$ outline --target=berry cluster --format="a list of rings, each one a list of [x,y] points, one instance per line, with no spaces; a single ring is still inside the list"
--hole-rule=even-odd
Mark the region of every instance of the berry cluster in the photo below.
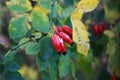
[[[58,53],[61,53],[62,52],[65,56],[66,52],[66,47],[64,43],[65,42],[66,42],[71,45],[72,45],[73,41],[71,38],[72,36],[72,29],[68,26],[66,25],[62,27],[57,26],[55,29],[54,33],[51,38],[53,46]]]
[[[98,24],[93,24],[93,30],[96,36],[97,35],[103,35],[104,31],[108,29],[108,26],[102,21]]]

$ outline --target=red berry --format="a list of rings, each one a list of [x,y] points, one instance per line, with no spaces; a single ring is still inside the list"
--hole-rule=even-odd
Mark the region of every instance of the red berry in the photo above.
[[[98,26],[99,34],[102,35],[104,31],[104,30],[102,26],[100,25]]]
[[[55,28],[55,31],[59,32],[63,32],[62,28],[58,26]]]
[[[63,31],[64,32],[70,36],[72,36],[72,29],[68,26],[66,25],[62,27]]]
[[[56,50],[59,54],[61,51],[61,49],[59,37],[58,35],[54,34],[51,38],[53,46]]]
[[[96,35],[99,35],[99,30],[98,25],[95,24],[93,27],[93,30]]]
[[[114,75],[112,75],[112,79],[110,80],[117,80],[116,76]]]
[[[59,38],[60,40],[61,51],[62,51],[64,55],[66,52],[66,47],[63,41],[63,39]]]
[[[61,32],[59,34],[60,38],[64,39],[63,40],[71,45],[72,45],[73,41],[72,40],[69,36],[70,35],[65,34],[67,33]]]
[[[104,30],[107,30],[108,28],[108,26],[102,21],[98,24],[103,27]]]

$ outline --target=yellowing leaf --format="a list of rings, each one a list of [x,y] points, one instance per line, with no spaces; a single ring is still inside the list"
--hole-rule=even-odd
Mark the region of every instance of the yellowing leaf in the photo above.
[[[72,13],[71,18],[80,19],[82,19],[83,13],[83,11],[78,11],[77,9]]]
[[[88,54],[89,49],[90,47],[89,43],[83,43],[80,45],[81,44],[77,44],[77,51],[85,56],[89,55]]]
[[[99,2],[99,0],[81,0],[77,5],[77,9],[84,12],[89,12],[94,10],[97,6]]]
[[[39,6],[35,6],[34,9],[35,10],[39,11],[37,10],[39,10],[45,13],[46,14],[50,13],[50,10],[48,10],[44,8]]]
[[[73,40],[78,43],[79,43],[80,40],[82,40],[86,42],[89,42],[89,38],[88,37],[89,35],[87,31],[86,30],[85,26],[80,20],[76,19],[71,19],[73,27]]]
[[[110,38],[113,38],[115,36],[113,32],[110,30],[106,30],[105,29],[104,34]]]
[[[88,39],[89,34],[86,29],[84,24],[79,20],[81,20],[84,13],[89,12],[95,9],[97,6],[99,2],[99,0],[80,0],[82,1],[78,1],[80,2],[78,3],[76,8],[74,12],[73,12],[71,16],[71,20],[73,28],[73,41],[76,42],[77,46],[77,51],[82,54],[86,56],[87,56],[89,49],[90,45],[89,44],[89,37]]]
[[[78,19],[71,18],[71,20],[73,27],[73,39],[75,43],[76,41],[77,45],[77,51],[82,54],[86,56],[87,56],[87,55],[89,48],[90,47],[88,41],[89,43],[89,39],[88,36],[89,36],[88,32],[87,32],[84,24]]]
[[[35,71],[33,67],[28,67],[25,65],[23,65],[19,71],[21,74],[25,79],[26,80],[37,80],[38,75],[36,69]]]
[[[21,12],[26,12],[32,10],[32,6],[29,0],[10,0],[6,2],[7,5],[9,9],[14,11]]]

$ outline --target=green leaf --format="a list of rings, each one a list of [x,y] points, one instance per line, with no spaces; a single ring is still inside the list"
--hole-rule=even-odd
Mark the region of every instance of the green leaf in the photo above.
[[[10,62],[5,63],[5,68],[7,71],[14,72],[18,71],[18,69],[20,69],[19,65],[13,61],[8,61]]]
[[[117,43],[113,40],[115,39],[111,39],[111,41],[110,39],[107,45],[107,48],[106,53],[110,55],[111,55],[115,54],[117,47]]]
[[[46,33],[49,31],[49,20],[46,14],[43,12],[39,10],[33,10],[30,16],[32,23],[33,26],[36,30]]]
[[[49,76],[50,78],[48,70],[46,70],[41,72],[42,73],[41,76],[42,76],[41,80],[50,80]]]
[[[27,38],[23,38],[19,41],[19,45],[31,39]],[[22,49],[25,49],[28,45],[29,44],[31,43],[29,42],[19,47]]]
[[[4,65],[2,64],[0,64],[0,74],[4,72]]]
[[[77,48],[75,43],[72,47],[68,47],[67,50],[68,55],[69,54],[71,58],[76,59],[78,58],[79,54],[76,49]]]
[[[105,15],[105,11],[103,7],[101,10],[99,10],[96,17],[97,17],[97,21],[100,22],[102,20],[104,20]]]
[[[116,48],[116,50],[114,54],[113,52],[110,56],[109,54],[109,67],[110,67],[112,71],[116,71],[120,69],[120,60],[119,55],[120,57],[120,50],[119,52],[120,48]]]
[[[49,11],[50,12],[51,12],[51,8],[52,6],[51,5],[53,1],[54,0],[40,0],[39,2],[38,0],[38,5],[44,9]],[[54,6],[53,13],[53,18],[57,18],[58,16],[58,11],[60,11],[59,6],[59,4],[55,4]]]
[[[39,53],[40,49],[40,47],[38,43],[30,43],[26,48],[26,54],[33,55]]]
[[[61,79],[67,75],[70,69],[70,56],[66,54],[67,55],[61,55],[59,62],[59,76]]]
[[[51,57],[51,56],[53,53],[53,47],[52,46],[51,39],[47,36],[39,40],[40,48],[40,55],[42,59],[46,60]]]
[[[105,29],[104,34],[110,38],[113,38],[115,36],[113,32],[109,30],[106,30]]]
[[[58,80],[57,69],[57,64],[55,60],[54,59],[52,60],[48,60],[49,72],[50,76],[50,80]]]
[[[32,7],[30,2],[28,1],[30,0],[8,0],[10,1],[6,1],[8,2],[6,3],[9,9],[14,11],[21,12],[26,12],[32,10]]]
[[[95,42],[96,44],[97,45],[106,46],[108,42],[108,37],[106,36],[102,36],[100,39]]]
[[[48,10],[52,9],[51,8],[51,6],[52,0],[40,0],[38,3],[38,5]]]
[[[14,57],[17,52],[18,51],[14,50],[12,51],[8,51],[5,56],[5,61],[4,59],[5,63],[13,60]]]
[[[22,37],[26,34],[28,30],[27,31],[26,20],[26,15],[22,15],[24,16],[20,16],[16,18],[13,18],[10,22],[9,29],[9,33],[10,37],[14,40]]]
[[[47,69],[48,65],[47,60],[43,60],[40,55],[41,54],[37,55],[36,61],[40,71],[43,71]]]
[[[93,76],[93,72],[91,64],[92,63],[88,61],[90,60],[83,56],[80,56],[78,60],[78,68],[87,76]]]
[[[60,15],[64,18],[69,17],[73,11],[73,6],[69,6],[71,7],[66,8],[62,11],[62,15]]]
[[[119,21],[116,25],[116,29],[118,33],[119,32],[120,34],[120,23]]]
[[[36,37],[34,38],[37,39],[41,38],[42,34],[43,33],[38,32],[34,32],[33,34],[32,32],[32,36]]]
[[[5,75],[5,80],[24,80],[22,76],[21,76],[19,72],[6,72]]]
[[[71,68],[72,78],[73,76],[74,80],[77,80],[76,76],[75,72],[76,74],[76,67],[73,61],[71,59]]]
[[[4,63],[3,62],[3,58],[1,54],[0,55],[0,64]]]

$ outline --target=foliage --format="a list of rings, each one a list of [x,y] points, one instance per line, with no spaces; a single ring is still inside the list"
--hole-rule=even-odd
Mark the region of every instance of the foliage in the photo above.
[[[110,74],[108,73],[106,65],[110,68],[112,73],[113,73],[118,77],[120,77],[120,60],[119,58],[120,54],[119,50],[120,48],[119,43],[120,45],[120,22],[114,22],[117,25],[113,25],[113,20],[109,20],[109,19],[113,19],[112,17],[108,15],[109,11],[110,11],[108,7],[106,5],[102,5],[105,7],[99,7],[96,9],[99,3],[99,0],[73,0],[74,2],[72,5],[72,0],[68,1],[68,0],[64,1],[64,2],[56,0],[10,0],[5,2],[8,8],[14,15],[13,15],[11,20],[10,21],[8,30],[11,41],[13,41],[16,46],[12,45],[9,47],[12,49],[7,50],[4,54],[0,55],[0,73],[3,74],[5,80],[24,80],[24,78],[27,80],[37,80],[38,76],[39,76],[38,73],[40,73],[40,79],[45,80],[55,80],[64,79],[70,72],[70,74],[74,80],[79,80],[80,78],[83,80],[108,80],[106,77],[102,76],[104,72],[105,71],[106,71],[105,75]],[[64,43],[67,48],[67,50],[66,55],[61,54],[57,53],[52,44],[51,37],[54,34],[55,30],[55,26],[62,26],[65,25],[69,25],[72,29],[73,31],[72,38],[75,44],[71,45]],[[36,63],[38,67],[38,70],[34,70],[33,68],[24,66],[21,69],[16,59],[16,55],[21,55],[22,52],[19,54],[19,51],[25,51],[25,55],[27,56],[31,56],[33,59],[35,56]],[[103,31],[104,33],[100,35],[95,35],[95,34],[91,26],[92,25],[93,27],[92,21],[96,24],[100,23],[102,20],[106,26],[109,26],[107,30]],[[101,57],[105,55],[109,55],[109,58],[102,59],[103,61],[102,60],[101,62]],[[108,59],[108,66],[107,64],[107,60],[105,59]],[[117,18],[120,15],[116,15]],[[97,69],[99,69],[99,72],[97,72]],[[4,44],[1,41],[0,43]],[[34,75],[30,74],[33,73]]]

